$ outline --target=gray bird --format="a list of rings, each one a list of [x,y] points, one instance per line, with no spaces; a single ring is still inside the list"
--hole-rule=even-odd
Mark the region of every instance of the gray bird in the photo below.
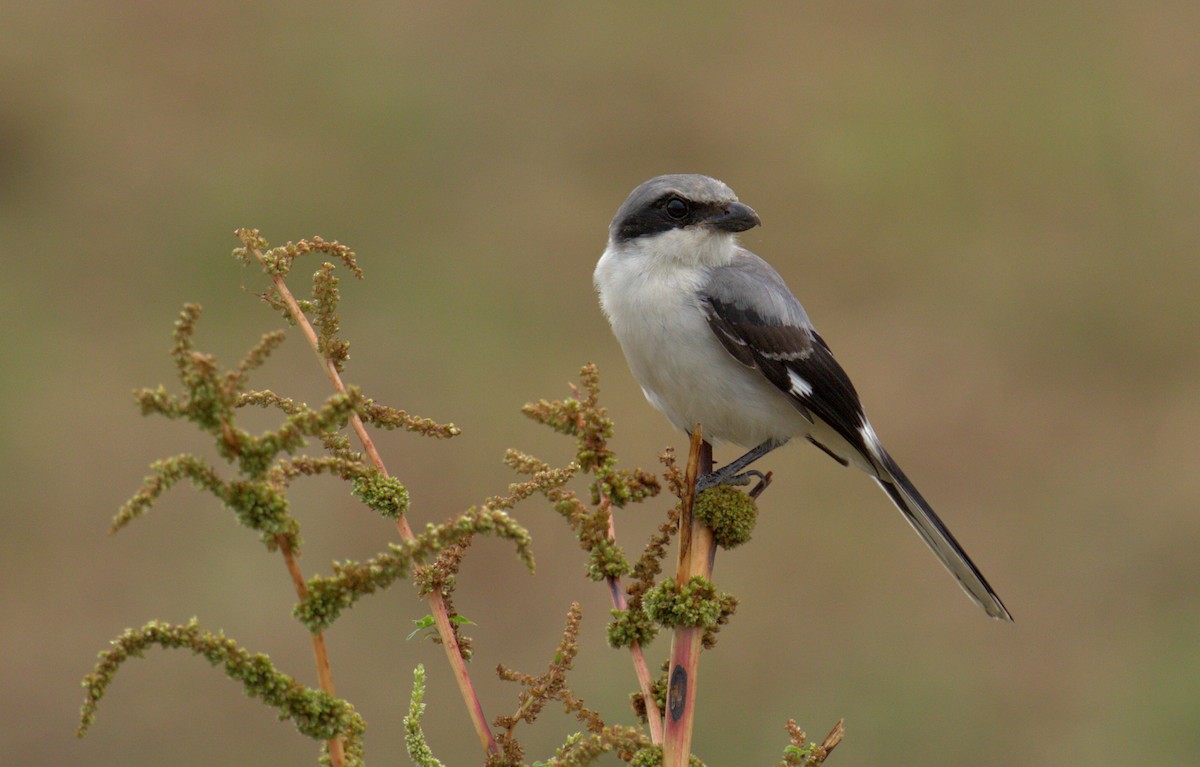
[[[756,471],[743,471],[758,458],[800,436],[843,465],[853,464],[874,479],[967,593],[990,617],[1011,621],[1011,615],[957,541],[883,447],[865,415],[853,385],[779,274],[766,262],[737,243],[736,234],[761,224],[758,215],[723,182],[703,175],[663,175],[646,181],[631,192],[611,222],[608,244],[593,273],[602,308],[647,399],[677,427],[688,433],[698,421],[706,438],[728,442],[750,449],[745,455],[697,481],[698,491],[720,484],[745,484]]]

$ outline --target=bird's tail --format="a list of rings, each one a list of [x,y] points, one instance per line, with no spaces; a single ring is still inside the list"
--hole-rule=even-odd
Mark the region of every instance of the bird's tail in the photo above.
[[[1011,622],[1012,616],[958,542],[887,452],[880,447],[877,456],[882,464],[876,480],[912,526],[955,578],[971,599],[986,611],[990,617]]]

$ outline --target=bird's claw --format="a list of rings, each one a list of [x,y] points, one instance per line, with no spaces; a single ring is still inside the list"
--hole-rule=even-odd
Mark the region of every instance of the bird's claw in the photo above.
[[[759,482],[755,489],[759,494],[770,481],[770,474],[765,474],[757,470],[749,470],[738,474],[728,475],[719,470],[700,476],[696,482],[696,494],[713,487],[721,485],[740,486],[749,485],[753,478],[757,478]]]
[[[773,477],[773,473],[768,471],[748,494],[750,498],[755,499],[770,485]]]

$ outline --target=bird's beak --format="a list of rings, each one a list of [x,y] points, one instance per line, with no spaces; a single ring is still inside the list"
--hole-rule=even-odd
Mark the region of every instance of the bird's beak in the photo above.
[[[759,217],[752,208],[740,202],[734,202],[721,213],[709,219],[707,223],[714,228],[731,233],[742,232],[761,224]]]

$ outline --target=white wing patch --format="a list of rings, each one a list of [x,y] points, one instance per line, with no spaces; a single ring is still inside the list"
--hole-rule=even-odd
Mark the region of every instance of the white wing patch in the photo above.
[[[881,464],[883,463],[881,444],[870,423],[864,419],[859,429],[860,434],[866,447],[873,458]]]
[[[809,382],[793,370],[789,369],[788,376],[791,383],[790,392],[799,397],[806,397],[812,394],[813,388]]]

